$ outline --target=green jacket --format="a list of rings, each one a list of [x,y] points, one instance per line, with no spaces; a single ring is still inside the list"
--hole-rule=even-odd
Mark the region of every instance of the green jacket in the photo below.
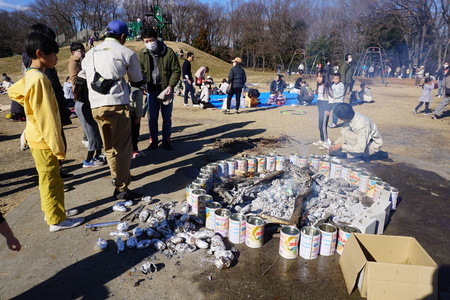
[[[353,75],[355,68],[355,66],[353,62],[347,63],[348,62],[344,62],[341,66],[340,70],[341,76],[341,81],[345,84],[353,83]]]
[[[167,47],[164,43],[159,41],[158,44],[158,48],[159,52],[157,54],[158,60],[157,58],[160,81],[159,83],[161,91],[165,89],[168,86],[172,87],[172,89],[176,86],[180,78],[181,74],[181,70],[178,59],[175,53],[171,48]],[[140,64],[142,73],[147,83],[152,83],[153,60],[147,48],[142,48],[138,53],[138,57]],[[148,89],[152,89],[152,84],[148,84]]]

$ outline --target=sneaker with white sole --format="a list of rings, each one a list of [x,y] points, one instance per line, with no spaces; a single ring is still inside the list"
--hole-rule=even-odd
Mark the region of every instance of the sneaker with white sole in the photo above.
[[[332,123],[327,126],[330,128],[335,128],[337,125],[334,123]]]
[[[415,115],[419,114],[418,113],[414,108],[413,113]]]
[[[312,145],[318,146],[322,145],[324,142],[320,140],[316,142],[311,143],[314,144]]]
[[[93,159],[92,160],[88,162],[89,161],[84,160],[82,166],[84,168],[98,167],[100,166],[104,164],[102,164],[100,165],[98,162]]]
[[[49,228],[51,232],[55,232],[61,230],[72,228],[80,225],[84,222],[84,218],[82,217],[78,217],[80,218],[71,218],[73,219],[68,218],[60,223],[55,225],[50,225]]]

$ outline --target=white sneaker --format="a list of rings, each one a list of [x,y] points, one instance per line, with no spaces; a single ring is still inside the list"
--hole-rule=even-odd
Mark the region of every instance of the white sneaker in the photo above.
[[[191,106],[195,107],[200,107],[200,105],[198,104],[195,104]]]
[[[60,223],[55,225],[50,225],[50,230],[51,232],[55,232],[61,230],[72,228],[80,225],[84,222],[84,218],[82,217],[79,218],[67,219]]]
[[[87,141],[82,140],[82,144],[87,148],[89,144],[89,142]]]
[[[314,144],[312,145],[318,146],[322,145],[324,142],[320,140],[316,142],[311,143]]]

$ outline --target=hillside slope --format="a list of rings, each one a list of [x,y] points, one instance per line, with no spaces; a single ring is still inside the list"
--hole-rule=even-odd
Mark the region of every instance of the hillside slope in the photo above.
[[[192,71],[194,74],[196,70],[202,66],[208,66],[210,70],[209,75],[213,77],[215,83],[219,84],[223,78],[227,78],[229,71],[232,66],[231,62],[226,62],[218,58],[197,49],[187,44],[179,42],[173,42],[167,41],[166,44],[176,52],[181,47],[186,55],[189,51],[195,53],[195,59],[192,63]],[[8,74],[14,82],[22,77],[21,60],[21,56],[12,56],[14,57],[2,58],[0,60],[0,72]],[[249,83],[258,84],[261,91],[268,91],[269,85],[275,76],[275,72],[260,72],[246,69],[247,77]],[[67,65],[70,55],[70,51],[69,47],[62,47],[59,52],[58,57],[57,70],[60,79],[62,83],[68,75]],[[142,42],[129,41],[124,45],[136,52],[140,50],[144,47]],[[294,75],[290,81],[295,81]],[[183,63],[180,59],[180,65]]]

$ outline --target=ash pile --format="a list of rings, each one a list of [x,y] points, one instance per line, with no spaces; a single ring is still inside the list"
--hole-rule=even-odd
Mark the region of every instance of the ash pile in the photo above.
[[[136,251],[136,249],[149,249],[151,254],[158,253],[166,257],[171,258],[176,255],[181,256],[201,249],[205,249],[206,253],[204,260],[215,265],[218,268],[227,268],[231,265],[234,255],[231,250],[227,250],[221,236],[216,235],[214,231],[203,228],[204,220],[197,216],[188,214],[190,208],[185,205],[182,208],[182,213],[175,213],[175,202],[172,202],[164,204],[160,203],[151,208],[143,209],[139,214],[138,218],[139,222],[138,226],[130,230],[130,223],[126,221],[118,224],[116,230],[109,233],[109,237],[115,239],[118,254],[124,251]],[[155,264],[151,261],[157,261],[156,255],[150,255],[148,261],[142,265],[140,270],[143,274],[152,273],[159,271]],[[99,238],[95,245],[101,250],[105,250],[109,247],[107,240],[103,238]],[[147,204],[151,203],[151,199],[147,200]]]
[[[311,165],[298,166],[287,161],[283,165],[283,170],[267,173],[252,173],[253,177],[241,176],[223,177],[219,178],[220,181],[213,190],[220,195],[226,204],[221,206],[233,207],[235,211],[248,215],[258,215],[270,223],[297,225],[299,229],[305,225],[314,226],[323,223],[330,223],[338,226],[358,223],[359,227],[366,221],[367,215],[372,213],[370,209],[380,206],[380,200],[376,201],[359,190],[359,182],[353,184],[339,176],[331,178],[327,172],[323,172]],[[358,169],[359,174],[365,169]]]

